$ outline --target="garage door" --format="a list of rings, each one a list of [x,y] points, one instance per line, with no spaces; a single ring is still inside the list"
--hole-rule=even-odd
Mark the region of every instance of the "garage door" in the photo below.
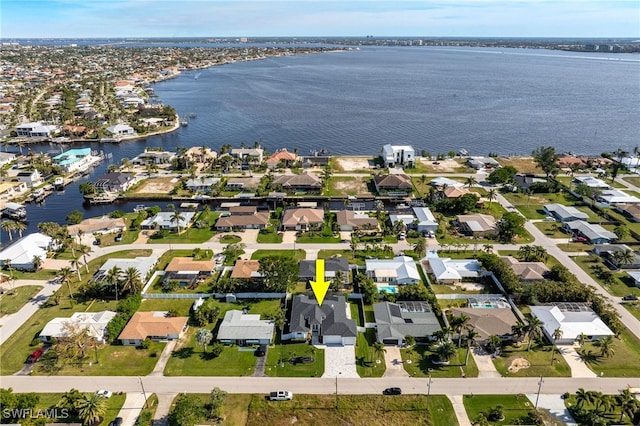
[[[342,344],[342,337],[333,335],[334,336],[325,336],[327,335],[323,336],[323,343],[326,344]]]
[[[398,344],[398,340],[396,339],[384,339],[383,342],[384,345],[390,345],[397,346]]]

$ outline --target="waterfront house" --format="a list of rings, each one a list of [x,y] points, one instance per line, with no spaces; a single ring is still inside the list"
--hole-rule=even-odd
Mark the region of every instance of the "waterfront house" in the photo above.
[[[431,232],[435,232],[438,227],[438,223],[434,216],[428,207],[413,207],[413,212],[417,222],[415,222],[415,229],[419,232],[424,233]],[[412,225],[412,229],[414,228]]]
[[[215,225],[215,229],[219,231],[228,231],[238,229],[265,229],[269,224],[269,212],[258,212],[256,206],[240,206],[230,208],[230,215],[222,216],[218,218]]]
[[[184,211],[186,212],[158,212],[155,216],[146,219],[141,222],[141,229],[155,229],[178,230],[185,230],[190,224],[196,213]],[[179,213],[182,218],[178,220],[171,220],[175,217],[174,215]]]
[[[186,180],[185,184],[185,188],[191,191],[196,192],[210,192],[212,187],[216,185],[220,182],[220,178],[208,177],[203,176]]]
[[[387,302],[377,303],[373,305],[373,309],[375,320],[376,340],[386,345],[395,345],[401,348],[404,344],[407,335],[413,336],[416,340],[426,341],[430,339],[433,334],[441,329],[438,319],[427,302],[415,301],[405,301],[395,303]]]
[[[382,149],[381,157],[386,167],[392,168],[398,166],[405,166],[410,168],[414,166],[415,162],[415,151],[413,147],[409,145],[399,145],[385,144]]]
[[[561,344],[573,344],[579,339],[581,335],[585,336],[587,341],[596,341],[601,339],[606,336],[614,336],[614,334],[609,328],[591,308],[587,304],[583,303],[564,302],[549,305],[537,306],[530,306],[531,314],[543,322],[542,330],[549,341]],[[553,336],[556,329],[562,330],[562,335],[556,342]]]
[[[365,230],[378,230],[379,228],[378,220],[374,217],[369,217],[366,213],[360,212],[355,212],[351,210],[341,210],[336,213],[336,220],[339,226],[340,231],[352,231],[356,229]]]
[[[130,125],[126,124],[118,124],[110,126],[105,130],[115,136],[131,136],[135,135],[135,131]]]
[[[302,231],[306,231],[313,228],[320,229],[324,223],[324,210],[315,208],[294,208],[285,210],[282,221],[282,229],[286,231],[291,230]]]
[[[374,176],[374,184],[378,193],[381,195],[394,196],[406,196],[412,193],[413,187],[409,176],[402,174],[391,174],[387,175],[378,175]]]
[[[510,256],[500,258],[514,271],[514,272],[520,281],[535,281],[544,280],[547,275],[550,271],[548,267],[542,262],[521,262]]]
[[[604,244],[609,243],[617,239],[617,235],[597,224],[593,224],[580,220],[563,223],[563,228],[572,234],[577,237],[583,237],[587,239],[590,244]]]
[[[543,207],[544,212],[548,215],[553,217],[557,220],[561,222],[569,222],[577,220],[587,220],[589,216],[585,213],[572,206],[567,206],[560,204],[548,204]]]
[[[194,162],[203,164],[207,162],[207,160],[213,160],[217,158],[217,152],[208,147],[204,146],[194,146],[186,150],[185,155],[189,158],[191,158]]]
[[[253,163],[258,164],[262,163],[263,159],[264,150],[261,148],[232,148],[230,154],[232,157],[240,159],[244,163]]]
[[[459,215],[455,221],[460,233],[470,236],[485,236],[497,233],[497,224],[493,216],[484,214],[470,214],[468,215]]]
[[[311,336],[312,342],[320,342],[324,344],[334,344],[346,346],[356,345],[357,327],[354,320],[347,318],[346,313],[348,309],[344,295],[328,294],[320,306],[316,299],[306,295],[297,295],[293,298],[290,321],[289,322],[290,338],[295,341],[305,341]]]
[[[280,188],[289,193],[299,193],[303,192],[307,193],[312,192],[318,193],[322,191],[322,179],[317,175],[312,173],[306,172],[301,174],[281,175],[274,178],[272,185],[273,188]]]
[[[257,188],[260,183],[260,179],[256,177],[233,177],[226,180],[226,186],[225,186],[227,190],[243,190],[247,189],[252,190]]]
[[[32,233],[5,245],[0,252],[0,266],[6,266],[9,259],[11,268],[20,270],[31,271],[35,269],[33,261],[36,256],[43,261],[48,257],[48,253],[56,249],[56,247],[52,238],[41,233]]]
[[[108,272],[115,267],[120,268],[122,276],[124,276],[124,271],[131,267],[137,270],[140,278],[143,282],[151,276],[158,262],[158,256],[149,256],[147,257],[125,258],[110,258],[104,263],[102,265],[94,275],[92,281],[100,283],[105,282]]]
[[[77,237],[81,233],[85,235],[98,234],[102,235],[116,233],[121,233],[125,231],[127,227],[123,218],[111,218],[105,215],[106,216],[85,219],[78,224],[68,226],[68,234],[72,237]]]
[[[145,152],[142,153],[132,159],[131,163],[135,165],[164,164],[170,164],[176,156],[175,152],[157,150],[155,149],[146,148]]]
[[[49,125],[39,121],[37,122],[30,122],[21,124],[16,126],[15,130],[18,137],[39,138],[51,138],[55,133],[59,131],[59,127],[55,125]]]
[[[14,196],[27,190],[27,184],[24,182],[0,182],[0,196],[6,199],[10,199]]]
[[[288,152],[286,148],[282,148],[284,149],[274,152],[266,161],[267,167],[270,169],[274,169],[281,165],[285,167],[289,167],[299,159],[296,153]]]
[[[481,266],[478,260],[474,259],[461,259],[439,258],[437,251],[429,251],[425,258],[421,259],[421,264],[424,270],[434,275],[436,282],[440,284],[454,285],[460,283],[464,280],[476,280],[480,278],[481,274]]]
[[[16,159],[16,154],[5,152],[0,152],[0,167],[4,166],[11,163],[12,162]]]
[[[495,335],[501,338],[502,342],[509,342],[514,340],[512,328],[518,321],[510,307],[498,307],[493,306],[489,307],[451,308],[450,313],[451,317],[458,317],[464,314],[470,318],[468,324],[479,334],[476,338],[476,344],[483,345],[489,342],[491,336]],[[457,336],[452,337],[457,338]]]
[[[476,170],[483,169],[491,170],[492,169],[499,168],[500,164],[494,158],[488,157],[469,157],[467,161],[468,166]]]
[[[75,172],[83,172],[93,165],[100,161],[100,157],[92,155],[91,148],[77,148],[75,149],[71,149],[55,156],[52,160],[61,167],[68,173]]]
[[[43,178],[41,174],[36,168],[32,170],[27,170],[19,171],[16,175],[15,179],[19,182],[25,183],[27,187],[31,188],[39,185],[43,183]]]
[[[377,283],[385,283],[401,285],[408,284],[417,284],[421,279],[414,260],[410,257],[406,256],[397,256],[392,259],[365,259],[365,272],[367,277],[372,279]]]
[[[148,338],[155,341],[160,341],[175,340],[182,337],[187,328],[188,317],[173,317],[169,316],[168,312],[159,312],[135,312],[121,333],[117,338],[126,346],[140,346],[143,340]]]
[[[248,314],[238,310],[231,310],[226,312],[224,318],[219,327],[217,338],[221,343],[225,344],[242,346],[253,345],[269,345],[272,343],[275,324],[274,320],[261,320],[259,314]]]
[[[97,193],[98,192],[123,192],[127,190],[136,182],[133,174],[129,173],[114,172],[110,172],[101,176],[94,181],[93,185]]]
[[[350,270],[348,260],[342,257],[337,257],[333,258],[329,258],[324,260],[324,277],[326,281],[331,281],[335,276],[337,271],[341,271],[343,275],[343,285],[346,285],[350,279]],[[316,273],[316,260],[301,260],[299,266],[299,275],[298,277],[299,281],[307,282],[317,280]]]
[[[97,343],[101,343],[107,340],[107,327],[109,323],[118,313],[111,311],[102,311],[100,312],[77,312],[68,318],[55,318],[48,322],[39,334],[39,339],[45,343],[52,343],[52,339],[58,339],[67,337],[72,330],[76,331],[85,330],[87,335]]]

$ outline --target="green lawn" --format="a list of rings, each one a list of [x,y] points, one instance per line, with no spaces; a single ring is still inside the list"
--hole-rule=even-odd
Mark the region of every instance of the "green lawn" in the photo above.
[[[521,423],[518,421],[523,418],[528,417],[528,413],[533,410],[533,405],[526,396],[522,395],[464,395],[463,402],[469,418],[472,422],[482,413],[486,413],[491,409],[499,405],[502,406],[504,419],[500,421],[489,424],[496,425],[533,424],[529,422]]]
[[[58,274],[59,270],[41,269],[35,272],[22,271],[13,269],[12,271],[13,275],[16,279],[24,279],[45,280],[49,280],[53,278]]]
[[[586,364],[597,374],[606,377],[637,377],[639,373],[638,366],[640,363],[640,341],[625,328],[620,335],[620,337],[614,339],[614,355],[608,358],[600,356],[600,348],[594,343],[589,342],[584,344],[582,350]]]
[[[376,395],[342,395],[338,387],[338,398],[334,395],[295,395],[292,401],[267,401],[264,395],[253,395],[249,404],[247,426],[279,426],[296,423],[310,425],[356,425],[385,426],[391,425],[434,426],[456,426],[458,423],[450,401],[445,395],[409,395],[390,396]],[[239,403],[243,406],[247,403],[243,401]],[[427,413],[428,408],[432,414]]]
[[[607,414],[599,417],[601,418],[605,418],[610,421],[614,420],[614,422],[608,424],[616,424],[633,425],[633,419],[628,417],[628,416],[625,412],[622,417],[622,422],[620,422],[621,415],[620,417],[621,412],[619,406],[614,406],[605,413]],[[565,399],[565,406],[569,408],[577,405],[577,401],[576,394],[569,394],[569,397]],[[583,403],[582,408],[587,411],[594,411],[596,405],[592,403]],[[589,388],[585,388],[585,390],[589,391]],[[610,395],[613,396],[618,396],[616,395]]]
[[[159,234],[152,235],[148,240],[148,244],[177,244],[200,243],[210,240],[216,233],[208,227],[204,227],[200,229],[191,226],[186,231],[181,229],[181,233],[179,234],[174,231],[168,233],[163,237],[158,237]]]
[[[584,252],[585,251],[591,250],[591,246],[585,243],[561,243],[556,245],[561,250],[568,253]]]
[[[366,329],[366,333],[358,333],[355,351],[357,372],[362,377],[381,377],[384,373],[386,369],[384,358],[384,353],[380,355],[380,359],[377,359],[372,347],[372,345],[376,342],[375,329]]]
[[[259,260],[265,257],[270,256],[280,256],[294,258],[298,261],[304,260],[306,256],[305,251],[301,249],[293,250],[265,250],[259,249],[254,252],[251,257],[252,260]]]
[[[94,425],[94,426],[107,425],[117,417],[121,408],[125,402],[126,394],[120,393],[114,393],[112,397],[108,399],[107,409],[101,422]],[[62,397],[63,394],[59,393],[38,393],[39,402],[36,405],[34,409],[34,414],[39,411],[53,410]],[[73,417],[63,418],[61,415],[60,418],[47,419],[47,422],[58,423],[69,423],[80,422],[79,419]],[[14,393],[14,395],[21,395],[18,393]]]
[[[598,257],[596,262],[593,262],[594,257],[590,256],[576,256],[571,258],[576,263],[607,291],[614,296],[622,297],[626,295],[633,294],[640,297],[640,288],[636,287],[632,279],[628,277],[627,273],[622,271],[610,271],[608,267],[602,262],[601,258]],[[607,281],[603,280],[595,274],[593,268],[601,267],[604,270],[612,273],[612,279]]]
[[[338,236],[325,236],[321,234],[317,235],[311,236],[305,233],[304,233],[296,237],[296,242],[302,244],[310,244],[314,243],[318,244],[335,243],[340,243],[342,239]]]
[[[149,312],[150,311],[165,311],[174,310],[181,316],[188,316],[191,308],[195,300],[193,299],[143,299],[142,304],[139,311]]]
[[[364,321],[362,317],[360,315],[360,311],[357,303],[349,303],[351,318],[355,320],[357,325],[358,326],[363,327],[364,325]]]
[[[561,231],[561,227],[560,223],[556,222],[537,222],[533,224],[547,236],[554,239],[565,238],[569,238],[569,235]]]
[[[266,229],[260,230],[257,237],[257,243],[273,244],[278,243],[282,243],[283,238],[281,233],[275,232],[272,227]]]
[[[231,234],[226,234],[220,237],[220,243],[225,244],[233,244],[238,243],[242,241],[242,239],[240,236]]]
[[[640,306],[637,302],[629,303],[627,302],[622,305],[631,313],[631,314],[639,320],[640,320]]]
[[[365,304],[364,306],[365,322],[375,322],[375,316],[373,311],[373,307],[374,306]]]
[[[518,346],[509,345],[502,348],[500,356],[493,358],[494,365],[503,377],[537,377],[541,376],[550,377],[571,377],[571,371],[569,366],[561,355],[555,351],[553,365],[551,365],[551,345],[540,347],[533,344],[529,353],[525,344]],[[517,371],[508,371],[514,359],[523,358],[529,362],[530,367],[521,369]]]
[[[401,349],[401,352],[405,370],[413,377],[427,377],[429,376],[443,378],[478,377],[478,368],[470,353],[468,363],[465,367],[464,364],[466,353],[466,348],[457,349],[457,355],[451,359],[449,365],[442,365],[434,364],[432,361],[436,356],[434,351],[427,345],[417,345],[411,349]]]
[[[44,287],[40,286],[19,286],[12,290],[6,290],[4,294],[0,295],[0,316],[12,314],[19,310]]]
[[[281,343],[278,336],[275,346],[270,347],[267,353],[267,359],[265,372],[268,376],[275,377],[321,377],[324,372],[324,350],[316,348],[307,343]],[[307,364],[292,364],[287,361],[295,357],[313,357],[315,362]]]

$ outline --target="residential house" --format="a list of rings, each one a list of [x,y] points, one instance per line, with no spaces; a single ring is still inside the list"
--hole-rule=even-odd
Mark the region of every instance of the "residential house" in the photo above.
[[[593,224],[579,220],[564,223],[563,228],[574,235],[579,237],[583,237],[587,239],[590,244],[602,244],[609,243],[617,239],[617,235],[597,224]]]
[[[265,161],[269,169],[275,169],[279,164],[283,164],[285,167],[289,167],[299,159],[296,153],[288,152],[286,148],[275,152]]]
[[[60,339],[68,336],[70,331],[86,329],[87,335],[97,342],[101,343],[107,340],[107,327],[109,323],[118,313],[110,311],[102,311],[100,312],[77,312],[68,318],[55,318],[48,322],[39,334],[39,339],[46,343],[52,343],[52,339]]]
[[[165,285],[173,281],[177,282],[180,287],[196,288],[198,282],[203,280],[211,276],[216,265],[215,260],[195,260],[190,257],[174,257],[165,269],[165,274],[163,278]]]
[[[147,148],[144,152],[135,157],[130,162],[135,165],[147,165],[154,164],[158,165],[163,164],[170,164],[176,157],[176,152],[165,151],[161,150],[151,149]]]
[[[428,251],[426,257],[421,260],[421,264],[427,272],[433,274],[437,283],[451,285],[458,284],[465,280],[475,280],[480,279],[482,267],[478,260],[474,259],[461,259],[439,258],[437,251]]]
[[[545,335],[552,342],[563,344],[572,344],[578,340],[582,334],[585,336],[587,341],[596,341],[601,339],[606,336],[613,336],[615,335],[593,310],[587,304],[566,302],[549,305],[537,306],[530,306],[531,314],[543,322],[542,328]],[[553,336],[557,329],[562,330],[562,336],[556,341]]]
[[[634,222],[640,222],[640,204],[617,204],[615,207],[616,210],[621,213],[631,221]]]
[[[257,189],[260,183],[260,179],[255,177],[236,177],[230,178],[226,181],[226,190],[252,190]]]
[[[315,208],[294,208],[285,210],[282,221],[282,227],[285,231],[289,230],[304,231],[314,228],[318,229],[322,227],[324,223],[324,210]]]
[[[282,187],[282,189],[289,193],[302,192],[322,192],[322,180],[317,174],[306,172],[301,174],[285,175],[278,176],[273,180],[272,187]]]
[[[352,231],[356,229],[363,230],[378,230],[379,228],[378,220],[374,217],[369,217],[366,213],[349,210],[341,210],[336,213],[336,220],[339,226],[340,231]]]
[[[510,307],[494,307],[490,308],[453,308],[449,311],[452,317],[458,317],[465,313],[470,319],[468,325],[473,326],[478,335],[475,340],[479,345],[483,345],[487,343],[492,335],[499,336],[503,341],[508,342],[514,340],[512,326],[516,325],[518,321]]]
[[[437,221],[432,213],[429,208],[425,207],[413,207],[413,213],[416,218],[417,222],[415,227],[417,231],[422,233],[433,232],[437,231],[438,225]]]
[[[9,199],[18,194],[27,190],[27,184],[24,182],[0,182],[0,196]]]
[[[4,166],[11,163],[12,162],[16,159],[16,154],[5,152],[0,152],[0,167]]]
[[[378,175],[374,176],[374,184],[378,193],[381,195],[396,196],[406,196],[412,193],[413,186],[409,177],[403,174],[391,174],[387,175]]]
[[[185,183],[185,188],[191,191],[196,192],[211,192],[212,187],[216,185],[220,182],[220,178],[209,177],[201,176],[202,177],[188,179]]]
[[[366,276],[373,279],[377,283],[386,283],[402,285],[405,284],[417,284],[421,279],[414,260],[410,257],[406,256],[398,256],[391,259],[365,259],[365,270]]]
[[[613,189],[602,191],[595,196],[596,201],[602,202],[604,203],[613,205],[618,204],[633,204],[640,203],[640,198],[630,195],[625,192],[621,190]]]
[[[140,346],[143,340],[148,338],[155,341],[169,341],[178,339],[182,337],[187,328],[188,317],[173,317],[169,316],[168,312],[135,312],[121,333],[117,338],[126,346]]]
[[[20,171],[16,174],[16,178],[18,182],[25,183],[27,187],[31,188],[39,185],[44,182],[43,178],[41,174],[36,168],[32,170],[28,170]]]
[[[442,191],[441,198],[454,200],[459,198],[464,195],[470,193],[469,189],[459,186],[446,186]]]
[[[235,279],[257,282],[262,282],[263,277],[260,271],[260,264],[258,260],[237,260],[231,273],[230,278]]]
[[[544,212],[548,215],[553,217],[557,220],[561,222],[569,222],[579,220],[588,220],[589,215],[585,213],[572,206],[567,206],[560,204],[548,204],[543,207]]]
[[[203,164],[207,162],[207,160],[215,160],[217,157],[217,152],[208,147],[204,146],[204,151],[202,146],[194,146],[186,150],[185,154],[187,158],[191,158],[194,162]]]
[[[160,229],[175,230],[179,228],[182,230],[186,229],[190,224],[196,213],[192,212],[158,212],[155,216],[146,219],[141,222],[141,229]],[[182,217],[182,219],[176,220],[172,220],[177,213]]]
[[[376,327],[376,340],[386,345],[394,345],[401,347],[404,345],[406,336],[410,335],[416,339],[424,341],[430,339],[433,334],[441,329],[438,319],[427,302],[411,301],[393,303],[389,302],[377,303],[373,305],[373,309]]]
[[[348,260],[342,257],[326,258],[324,264],[324,277],[327,282],[333,279],[338,271],[343,272],[343,284],[347,284],[349,282],[350,274],[350,270]],[[316,260],[302,260],[299,264],[299,281],[303,281],[305,282],[317,280],[316,273]]]
[[[94,181],[93,185],[97,193],[98,192],[123,192],[129,189],[135,182],[134,174],[117,172],[110,172],[100,177]]]
[[[33,261],[36,256],[43,261],[48,257],[48,252],[55,249],[54,241],[52,238],[41,233],[32,233],[12,242],[9,242],[0,252],[0,266],[5,266],[8,259],[12,268],[14,269],[30,271],[34,269],[34,265]]]
[[[469,157],[467,161],[468,166],[476,170],[483,169],[491,170],[492,169],[499,168],[500,164],[494,158],[488,157]]]
[[[233,158],[238,158],[244,163],[253,163],[258,164],[262,163],[263,159],[264,150],[261,148],[232,148],[230,154]]]
[[[596,244],[593,248],[594,254],[598,255],[614,269],[640,269],[640,255],[625,244]],[[618,252],[624,253],[628,252],[632,254],[631,259],[626,263],[619,264],[618,260],[616,258]]]
[[[235,229],[265,229],[269,224],[269,212],[258,212],[256,206],[240,206],[230,208],[230,215],[222,216],[217,219],[215,226],[216,230],[221,231],[229,231]]]
[[[596,189],[609,189],[610,187],[609,185],[600,179],[595,178],[591,176],[575,176],[574,179],[575,183],[585,185],[591,188]]]
[[[109,271],[115,267],[119,268],[122,272],[122,274],[129,268],[134,268],[139,272],[140,279],[144,281],[150,277],[153,272],[158,261],[158,256],[149,256],[147,257],[125,258],[110,258],[101,266],[92,279],[92,281],[99,282],[103,282],[105,281]]]
[[[443,188],[452,187],[463,187],[465,184],[462,182],[454,180],[449,178],[443,177],[439,177],[435,178],[430,181],[430,185],[434,187],[439,190]]]
[[[516,187],[526,191],[533,185],[537,183],[546,183],[546,178],[532,174],[525,174],[519,173],[514,176],[513,180]]]
[[[16,126],[15,130],[18,137],[39,138],[50,138],[59,130],[58,126],[54,125],[47,125],[40,121],[36,122],[30,122],[21,124]]]
[[[640,288],[640,270],[630,270],[632,271],[627,271],[627,274],[632,281],[633,279],[633,282],[635,286]]]
[[[132,127],[127,124],[118,124],[110,126],[105,129],[110,133],[115,136],[131,136],[135,135],[135,131]]]
[[[456,220],[457,225],[460,232],[465,235],[474,236],[485,236],[495,234],[498,229],[496,221],[493,216],[484,214],[470,214],[468,215],[459,215]]]
[[[535,281],[544,280],[551,270],[542,262],[521,262],[510,256],[502,257],[502,259],[514,272],[520,281]]]
[[[241,346],[254,345],[269,345],[273,342],[274,326],[274,320],[261,320],[259,314],[247,314],[239,310],[231,310],[226,312],[224,318],[219,327],[217,338],[221,343]]]
[[[356,322],[352,319],[347,318],[346,312],[348,308],[344,295],[328,294],[320,306],[316,299],[306,295],[296,295],[293,299],[289,324],[290,336],[291,340],[307,340],[310,334],[312,341],[321,342],[327,345],[331,344],[349,346],[356,344],[357,332]]]
[[[397,145],[385,144],[382,149],[381,157],[386,167],[392,168],[398,166],[405,166],[410,168],[414,166],[415,162],[415,151],[413,147],[409,145]]]
[[[85,171],[90,167],[100,161],[100,157],[92,155],[91,148],[79,148],[75,149],[71,149],[59,154],[51,159],[68,173]]]
[[[107,216],[101,216],[103,217],[89,218],[84,220],[78,224],[68,226],[68,232],[70,237],[75,237],[81,234],[89,235],[94,234],[105,234],[120,233],[125,231],[127,227],[123,218],[111,218]]]

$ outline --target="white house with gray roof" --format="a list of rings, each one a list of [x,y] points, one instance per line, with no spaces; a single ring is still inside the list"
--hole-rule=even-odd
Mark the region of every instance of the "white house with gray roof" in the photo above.
[[[259,314],[246,314],[239,310],[231,310],[226,312],[223,320],[220,325],[217,338],[221,343],[242,346],[258,344],[271,344],[274,332],[274,320],[261,320]]]
[[[125,258],[110,258],[103,264],[93,277],[93,281],[100,282],[104,281],[106,278],[108,273],[112,268],[117,267],[122,271],[123,277],[126,270],[131,267],[135,268],[139,273],[141,280],[146,280],[152,273],[158,261],[158,256],[150,256],[148,257],[139,257],[127,259]]]
[[[579,220],[577,221],[566,222],[563,226],[566,230],[571,232],[577,236],[586,238],[591,244],[603,244],[612,242],[618,238],[614,232],[609,231],[597,224],[593,224]]]
[[[433,333],[441,329],[439,322],[428,303],[424,302],[407,301],[394,303],[387,302],[377,303],[373,305],[376,327],[376,340],[386,345],[392,345],[403,346],[406,335],[410,335],[417,339],[422,340],[429,339]]]
[[[582,212],[576,208],[571,206],[567,206],[560,204],[549,204],[544,206],[543,209],[547,215],[554,217],[557,220],[561,222],[568,222],[578,220],[588,220],[588,214]]]
[[[462,282],[463,279],[477,279],[481,276],[482,267],[478,260],[474,259],[461,259],[439,258],[437,251],[428,251],[427,256],[420,261],[427,271],[433,274],[438,284],[454,284]]]
[[[46,343],[51,342],[52,338],[58,339],[68,336],[71,330],[77,330],[86,329],[89,336],[97,342],[102,342],[106,340],[108,323],[118,314],[111,311],[103,311],[99,312],[77,312],[68,318],[55,318],[47,323],[39,335],[40,340]]]
[[[173,230],[178,228],[178,226],[182,229],[188,227],[191,221],[195,217],[195,212],[179,212],[182,219],[175,221],[171,221],[174,214],[173,212],[158,212],[156,215],[141,222],[141,228],[144,229],[157,229],[155,228]]]
[[[610,328],[605,324],[595,312],[584,303],[556,303],[558,304],[539,306],[530,306],[531,314],[543,322],[543,332],[550,341],[554,341],[553,336],[556,329],[562,330],[562,336],[558,339],[556,343],[571,344],[578,340],[581,334],[584,334],[589,341],[595,341],[607,336],[613,336],[614,334]]]
[[[397,165],[405,165],[408,167],[412,167],[415,162],[415,151],[413,147],[409,145],[395,145],[387,144],[383,146],[381,155],[386,167],[394,167]]]

